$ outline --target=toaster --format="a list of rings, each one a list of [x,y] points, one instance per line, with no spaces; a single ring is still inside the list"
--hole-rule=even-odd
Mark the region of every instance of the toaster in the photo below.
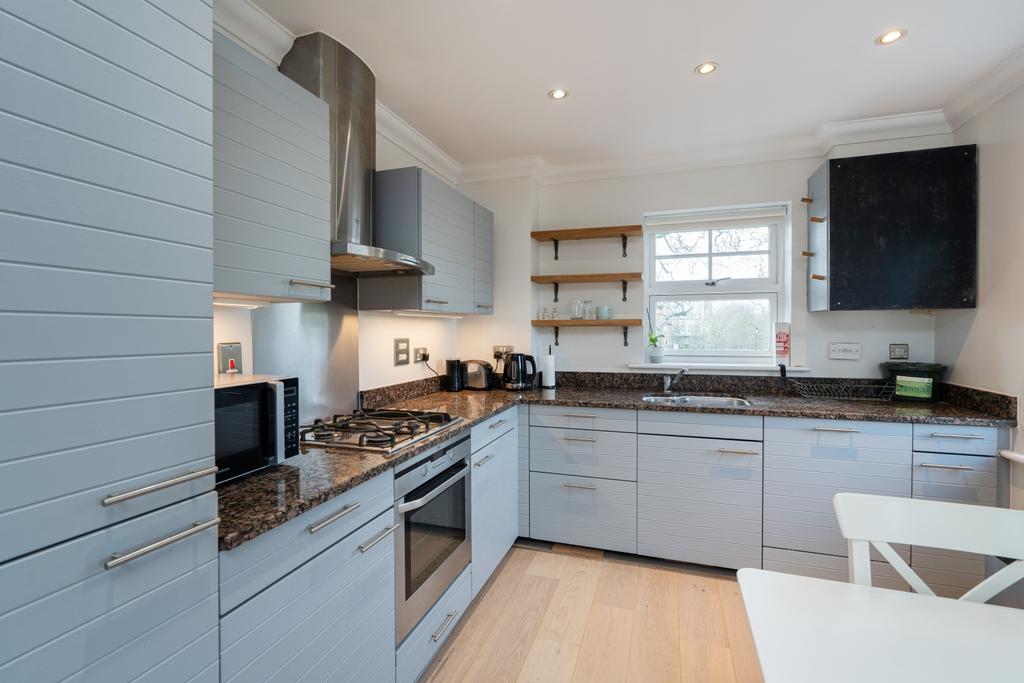
[[[464,379],[464,388],[476,390],[484,390],[492,388],[493,382],[493,367],[489,362],[482,360],[467,360],[462,363],[463,367],[462,372]]]

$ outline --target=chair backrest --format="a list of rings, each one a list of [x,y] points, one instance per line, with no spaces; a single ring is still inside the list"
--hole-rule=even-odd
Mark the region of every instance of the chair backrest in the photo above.
[[[870,546],[874,546],[915,591],[931,595],[935,594],[889,544],[898,543],[1006,557],[1017,560],[980,583],[960,598],[984,603],[1006,588],[1024,578],[1024,510],[1018,510],[915,499],[840,492],[833,497],[833,504],[841,531],[849,546],[850,581],[871,586]]]

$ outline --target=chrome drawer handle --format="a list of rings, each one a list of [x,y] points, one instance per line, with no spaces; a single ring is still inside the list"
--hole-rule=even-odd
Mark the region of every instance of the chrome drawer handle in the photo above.
[[[296,285],[322,288],[335,289],[335,285],[330,282],[306,280],[302,279],[290,279],[289,284],[293,286]]]
[[[569,418],[597,418],[596,414],[572,413],[565,413],[561,416]]]
[[[446,300],[430,298],[428,298],[424,301],[427,303],[432,303],[442,305],[448,305],[450,301]]]
[[[501,419],[489,425],[489,429],[494,429],[499,427],[507,423],[507,419]]]
[[[360,502],[354,502],[343,507],[340,511],[329,517],[317,523],[313,524],[308,527],[308,531],[310,534],[314,534],[331,524],[339,520],[360,507]]]
[[[936,433],[935,433],[930,434],[934,438],[958,439],[973,440],[984,440],[985,436],[981,435],[971,434]]]
[[[432,641],[436,642],[441,638],[455,618],[458,612],[452,612],[447,614],[445,621],[441,625],[431,636]]]
[[[109,570],[194,535],[219,524],[221,518],[217,517],[204,523],[196,522],[192,527],[161,540],[126,553],[112,555],[110,559],[104,563],[104,568]]]
[[[592,490],[597,490],[597,487],[592,485],[587,485],[572,483],[564,483],[563,486],[567,488],[575,489]]]
[[[482,467],[495,457],[496,454],[490,454],[475,464],[475,467]]]
[[[817,426],[813,428],[813,431],[824,432],[849,433],[860,433],[861,430],[852,428],[824,427]]]
[[[159,483],[146,486],[125,493],[109,495],[102,500],[101,504],[105,507],[161,490],[183,483],[218,473],[218,466],[212,466],[210,467],[196,471],[191,471],[185,474]]]
[[[953,465],[934,463],[921,463],[919,466],[923,468],[929,468],[949,470],[956,470],[973,471],[975,468],[971,466],[963,465]]]
[[[751,455],[760,455],[759,451],[753,450],[732,449],[724,448],[718,448],[717,451],[724,454]]]
[[[385,529],[367,543],[359,545],[358,548],[361,553],[365,553],[386,538],[396,530],[399,528],[399,523]]]
[[[572,442],[597,443],[599,441],[595,438],[585,437],[572,437],[567,436],[562,439],[569,442]]]

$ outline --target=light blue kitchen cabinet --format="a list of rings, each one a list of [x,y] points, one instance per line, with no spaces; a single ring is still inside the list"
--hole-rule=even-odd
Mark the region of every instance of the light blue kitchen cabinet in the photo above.
[[[637,553],[637,482],[542,473],[530,471],[530,536],[535,539],[629,553]]]
[[[432,275],[394,276],[368,278],[360,283],[360,308],[365,310],[402,309],[461,314],[491,314],[493,283],[493,214],[421,167],[407,167],[376,172],[375,178],[374,226],[375,245],[426,260],[436,269]]]
[[[124,681],[128,680],[173,681],[203,680],[217,664],[217,502],[215,493],[204,494],[0,565],[0,625],[0,681]]]
[[[513,428],[473,453],[471,457],[471,489],[472,595],[476,596],[505,556],[518,535],[518,429],[513,408],[509,417]]]
[[[0,353],[6,389],[0,402],[0,563],[213,490],[212,306],[211,9],[200,1],[173,3],[162,9],[151,4],[12,0],[0,12],[0,89],[8,93],[0,119],[0,244]]]
[[[330,179],[329,106],[324,102],[220,33],[214,33],[213,80],[214,288],[218,295],[285,301],[326,301],[330,299]]]
[[[416,683],[436,655],[444,645],[468,609],[472,600],[471,573],[472,567],[465,569],[418,624],[398,646],[396,654],[396,677],[397,683]]]
[[[762,531],[762,443],[756,442],[641,434],[639,438],[637,461],[638,494],[637,552],[642,555],[728,568],[761,567]]]
[[[394,511],[390,508],[222,617],[220,623],[221,681],[277,681],[288,683],[323,681],[394,681],[395,670],[395,574]]]
[[[530,538],[529,515],[529,491],[530,433],[529,418],[530,406],[520,405],[518,412],[518,535],[525,538]]]

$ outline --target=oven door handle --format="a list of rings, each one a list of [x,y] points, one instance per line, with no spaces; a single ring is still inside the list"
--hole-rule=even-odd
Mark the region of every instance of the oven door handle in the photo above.
[[[460,471],[445,481],[425,496],[415,500],[398,504],[397,509],[399,514],[403,514],[423,507],[440,495],[458,481],[465,478],[469,470],[468,466],[464,466]]]

